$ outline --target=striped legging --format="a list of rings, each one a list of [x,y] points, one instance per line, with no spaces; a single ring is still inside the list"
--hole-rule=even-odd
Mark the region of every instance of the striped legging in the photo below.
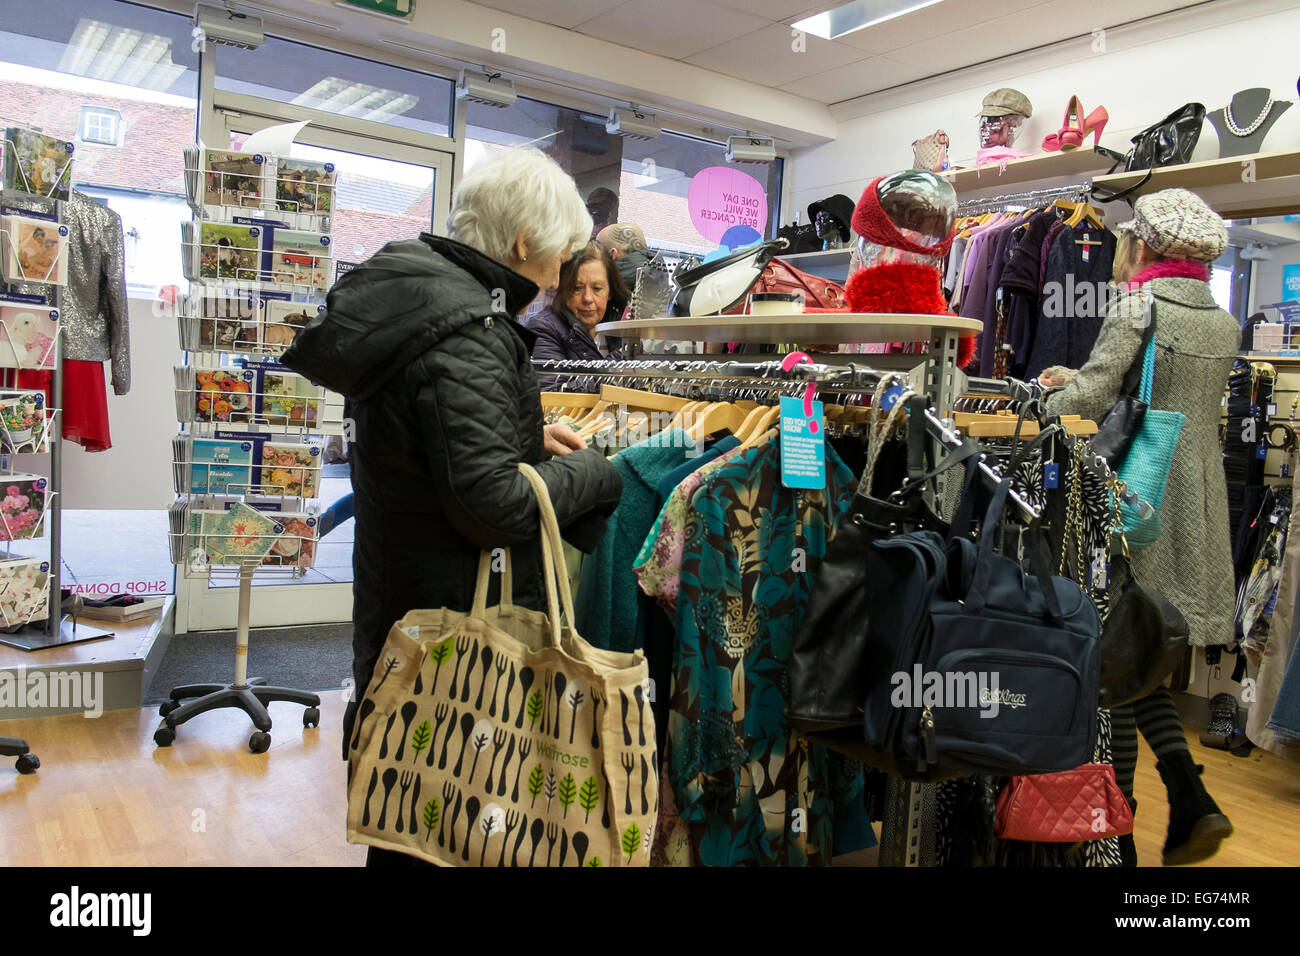
[[[1138,753],[1137,733],[1139,729],[1159,761],[1183,751],[1189,752],[1181,720],[1169,689],[1161,685],[1147,697],[1128,705],[1112,709],[1112,749],[1117,781],[1122,791],[1131,800],[1133,796],[1133,783]]]

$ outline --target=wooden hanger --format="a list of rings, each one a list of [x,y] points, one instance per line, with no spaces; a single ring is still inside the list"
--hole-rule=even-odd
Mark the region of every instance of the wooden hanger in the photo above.
[[[695,419],[688,433],[694,441],[699,441],[708,435],[728,429],[734,436],[746,421],[749,413],[732,403],[719,402],[708,405]]]

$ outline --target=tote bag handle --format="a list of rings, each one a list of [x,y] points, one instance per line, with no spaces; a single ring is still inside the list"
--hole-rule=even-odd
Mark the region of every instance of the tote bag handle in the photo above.
[[[561,633],[561,610],[572,631],[576,618],[571,590],[565,568],[562,542],[557,519],[545,482],[532,466],[520,461],[518,468],[532,486],[538,501],[542,542],[542,551],[552,646],[559,648]]]

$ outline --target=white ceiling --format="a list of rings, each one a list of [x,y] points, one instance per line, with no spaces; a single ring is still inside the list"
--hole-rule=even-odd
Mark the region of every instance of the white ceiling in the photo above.
[[[1074,37],[1091,37],[1093,30],[1194,5],[1194,0],[947,0],[830,42],[807,34],[806,49],[798,50],[789,24],[807,15],[831,9],[839,0],[544,0],[474,0],[478,5],[509,13],[830,104]]]

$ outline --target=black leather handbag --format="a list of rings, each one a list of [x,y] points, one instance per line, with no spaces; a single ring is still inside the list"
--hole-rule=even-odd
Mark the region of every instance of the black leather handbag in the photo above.
[[[1126,580],[1112,604],[1101,635],[1101,664],[1099,690],[1099,705],[1107,709],[1124,705],[1144,698],[1154,691],[1179,664],[1187,648],[1188,625],[1180,611],[1157,592],[1144,587],[1134,578],[1130,567]],[[1113,559],[1113,571],[1118,571],[1117,563],[1123,559]]]
[[[813,741],[842,752],[857,753],[864,749],[861,732],[862,703],[868,685],[862,666],[868,620],[873,616],[873,591],[868,581],[866,564],[870,545],[879,539],[924,528],[946,534],[949,526],[927,506],[919,491],[940,472],[966,461],[982,450],[973,442],[947,456],[938,468],[926,473],[924,429],[914,428],[909,431],[906,493],[889,500],[857,493],[840,521],[817,572],[805,617],[793,647],[787,672],[789,681],[786,713],[792,727]],[[923,396],[913,396],[908,403],[922,414],[927,403]]]
[[[1061,772],[1090,762],[1095,744],[1100,663],[1100,625],[1095,607],[1077,584],[1051,573],[1042,536],[1034,532],[1025,537],[1034,574],[1028,577],[1015,559],[993,552],[993,541],[1011,487],[1009,478],[1000,482],[985,516],[979,542],[923,530],[873,542],[866,567],[873,608],[861,665],[869,686],[864,702],[863,740],[884,759],[883,767],[908,779],[926,780],[971,773],[1010,775]]]
[[[1108,172],[1113,174],[1122,164],[1125,172],[1141,171],[1188,163],[1199,140],[1207,110],[1203,104],[1193,102],[1185,105],[1131,138],[1132,148],[1125,155],[1097,146],[1097,151],[1117,161]],[[1101,202],[1110,202],[1126,198],[1141,189],[1152,178],[1149,172],[1140,182],[1128,188],[1109,195],[1104,195],[1094,192],[1094,198]]]
[[[672,278],[676,289],[668,314],[673,317],[718,315],[739,304],[756,282],[769,262],[787,246],[785,240],[778,239],[742,248],[713,261],[678,270]]]
[[[1139,397],[1143,359],[1150,342],[1155,333],[1155,310],[1152,302],[1148,315],[1148,323],[1143,335],[1141,345],[1122,382],[1121,394],[1100,424],[1097,433],[1090,442],[1091,451],[1103,458],[1113,471],[1117,471],[1126,457],[1142,425],[1149,404]]]
[[[1198,141],[1206,114],[1206,109],[1203,104],[1193,102],[1187,104],[1141,132],[1132,138],[1133,147],[1127,155],[1125,165],[1125,172],[1151,169],[1188,163]]]

